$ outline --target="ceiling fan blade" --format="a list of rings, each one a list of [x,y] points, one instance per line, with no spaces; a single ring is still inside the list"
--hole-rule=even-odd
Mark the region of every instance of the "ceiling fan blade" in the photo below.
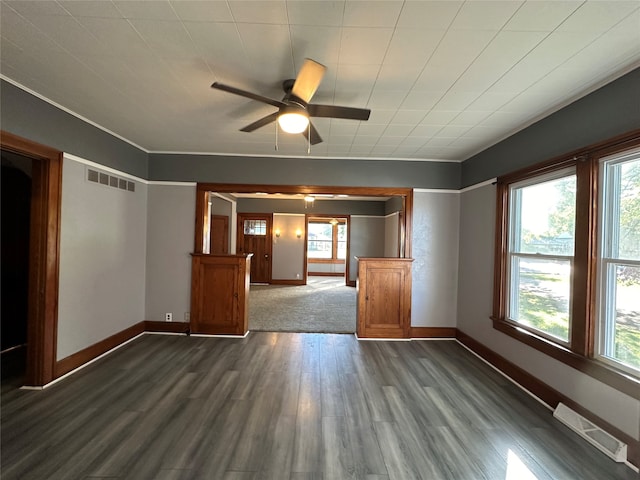
[[[218,82],[214,82],[210,87],[241,96],[258,101],[264,103],[272,105],[279,108],[285,106],[283,102],[256,94],[227,85]]]
[[[292,94],[307,103],[309,102],[316,91],[323,77],[326,70],[326,66],[307,58],[299,72],[291,91]]]
[[[269,115],[262,118],[251,124],[244,127],[239,131],[247,132],[251,132],[273,122],[278,118],[279,112],[274,113]]]
[[[309,104],[307,110],[311,117],[322,117],[346,119],[359,120],[365,121],[369,119],[371,111],[370,109],[355,108],[329,105]]]
[[[310,121],[309,125],[310,127],[309,129],[305,129],[302,133],[307,140],[308,140],[309,136],[309,130],[310,128],[311,136],[311,142],[310,140],[311,145],[315,145],[322,142],[323,141],[318,132],[312,123]]]

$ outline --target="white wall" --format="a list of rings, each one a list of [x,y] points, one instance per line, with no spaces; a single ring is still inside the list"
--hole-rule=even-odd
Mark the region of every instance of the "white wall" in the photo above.
[[[194,248],[194,235],[196,186],[191,184],[176,185],[150,184],[148,188],[148,212],[147,235],[145,320],[164,321],[165,313],[173,313],[173,321],[185,321],[185,312],[190,312],[191,264],[191,254]]]
[[[636,439],[640,439],[640,401],[616,390],[494,329],[491,321],[494,248],[496,191],[495,186],[489,185],[461,193],[460,265],[459,269],[458,328],[465,333],[561,393],[575,401],[593,413]]]
[[[57,360],[64,358],[144,320],[145,275],[147,228],[147,185],[137,181],[133,192],[86,181],[86,165],[74,156],[65,155],[63,162],[60,243],[60,259]]]
[[[295,280],[304,278],[304,260],[305,218],[305,214],[285,214],[273,213],[273,226],[272,272],[272,280]],[[299,228],[302,237],[297,239],[296,232]],[[281,234],[279,238],[275,236],[276,229],[280,230]]]
[[[457,314],[458,274],[458,254],[460,201],[458,193],[414,191],[412,238],[412,300],[412,326],[431,327],[455,327]]]

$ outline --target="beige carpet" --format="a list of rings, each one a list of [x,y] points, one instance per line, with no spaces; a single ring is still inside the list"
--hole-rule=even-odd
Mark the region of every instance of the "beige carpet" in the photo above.
[[[344,277],[309,277],[307,286],[259,285],[252,285],[249,297],[249,329],[255,331],[317,332],[332,333],[354,333],[356,328],[356,288],[344,286]]]

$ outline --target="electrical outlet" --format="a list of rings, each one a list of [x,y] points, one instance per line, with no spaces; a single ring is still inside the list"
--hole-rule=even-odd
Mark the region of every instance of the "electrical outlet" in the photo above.
[[[184,320],[188,322],[189,320],[190,322],[190,312],[185,312],[184,316]]]
[[[168,322],[172,322],[172,313],[165,313],[165,321]]]

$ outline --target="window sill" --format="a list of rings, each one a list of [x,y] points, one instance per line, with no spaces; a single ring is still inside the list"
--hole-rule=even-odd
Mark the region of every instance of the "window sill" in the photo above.
[[[497,330],[516,339],[537,350],[563,363],[636,399],[640,400],[640,379],[606,364],[577,354],[565,347],[538,336],[503,319],[492,317],[493,327]]]

